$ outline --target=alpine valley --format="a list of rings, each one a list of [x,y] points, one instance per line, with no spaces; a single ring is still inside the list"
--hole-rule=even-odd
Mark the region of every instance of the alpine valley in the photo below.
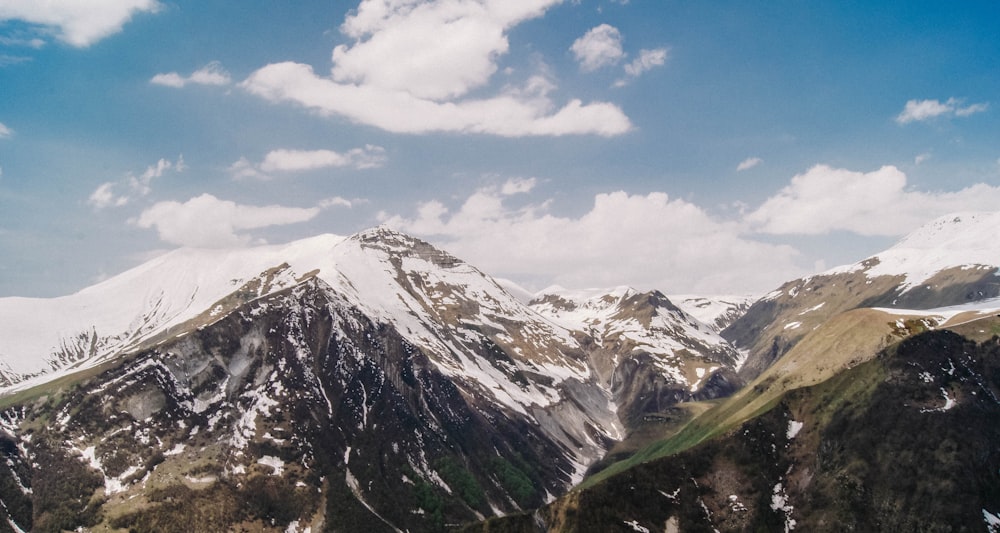
[[[1000,213],[961,213],[935,220],[875,257],[782,285],[764,297],[667,296],[657,291],[547,289],[532,295],[416,238],[380,226],[349,237],[323,235],[287,244],[228,250],[181,248],[70,296],[50,299],[0,298],[0,531],[539,531],[1000,531]]]

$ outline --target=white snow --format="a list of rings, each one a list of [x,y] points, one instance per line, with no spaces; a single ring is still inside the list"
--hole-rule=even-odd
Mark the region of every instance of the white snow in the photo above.
[[[183,444],[178,443],[172,448],[164,453],[165,456],[172,456],[181,454],[185,450],[186,446]]]
[[[606,289],[567,290],[558,286],[553,286],[537,293],[532,308],[540,314],[568,329],[587,333],[600,342],[612,342],[625,341],[633,343],[635,348],[656,356],[656,366],[666,378],[677,383],[691,387],[682,367],[684,363],[677,358],[679,353],[695,354],[707,349],[720,352],[731,351],[734,359],[738,359],[738,354],[713,328],[683,311],[659,307],[645,325],[629,314],[626,300],[640,294],[634,289],[624,286]]]
[[[283,474],[285,466],[285,462],[276,456],[265,455],[257,459],[257,463],[260,464],[271,467],[273,470],[272,475],[276,476],[280,476]]]
[[[649,529],[640,525],[637,520],[632,520],[630,521],[624,521],[625,525],[630,527],[634,531],[642,533],[649,533]]]
[[[1000,265],[1000,240],[996,239],[1000,224],[1000,211],[994,212],[965,212],[942,216],[911,233],[889,249],[858,263],[834,268],[823,274],[829,275],[866,270],[866,274],[869,279],[881,276],[905,276],[902,285],[904,292],[920,285],[941,271],[953,267],[994,269]],[[869,268],[864,264],[876,258],[878,263]]]
[[[982,509],[983,518],[986,525],[988,533],[1000,533],[1000,515],[991,513],[985,509]]]
[[[669,295],[668,299],[688,314],[705,324],[712,326],[717,320],[738,310],[747,308],[759,298],[755,295],[695,295],[684,294],[680,295]]]
[[[794,507],[788,504],[788,499],[784,489],[782,483],[778,483],[773,488],[770,508],[775,511],[781,511],[785,516],[784,529],[784,533],[788,533],[795,528],[796,522],[792,517],[792,512]]]
[[[786,438],[791,439],[795,438],[804,426],[804,422],[799,422],[794,420],[790,420],[786,433]]]
[[[940,391],[945,401],[944,405],[942,407],[930,409],[921,409],[920,412],[922,413],[935,412],[944,412],[949,410],[953,408],[957,403],[955,399],[950,397],[946,389],[942,387]]]

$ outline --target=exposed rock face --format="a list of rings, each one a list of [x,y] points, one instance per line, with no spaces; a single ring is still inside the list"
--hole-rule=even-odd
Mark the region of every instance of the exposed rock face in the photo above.
[[[489,524],[489,531],[610,531],[615,530],[694,531],[990,531],[1000,514],[1000,427],[995,423],[1000,415],[1000,341],[996,338],[977,344],[945,330],[917,335],[822,384],[789,392],[775,407],[720,438],[706,441],[693,448],[630,469],[583,490],[571,492],[533,515],[516,517]]]
[[[100,524],[143,530],[222,530],[246,523],[281,531],[289,527],[342,530],[361,528],[427,530],[542,504],[547,494],[559,494],[578,474],[582,448],[600,448],[607,437],[580,404],[599,409],[602,390],[586,383],[566,384],[565,401],[534,407],[538,413],[519,413],[444,375],[423,350],[406,341],[390,326],[374,323],[319,280],[314,279],[246,305],[213,324],[131,357],[53,403],[7,412],[10,431],[17,427],[25,456],[35,466],[4,471],[32,489],[33,513],[8,514],[23,529],[73,528]],[[72,497],[50,509],[38,505],[54,494],[45,483],[60,476],[38,458],[50,453],[75,464],[87,481],[66,489]]]
[[[738,388],[743,382],[734,373],[741,363],[741,355],[709,326],[690,316],[659,291],[639,292],[629,288],[621,287],[613,290],[576,292],[554,289],[538,296],[530,305],[533,309],[557,323],[589,337],[584,342],[599,377],[609,386],[620,416],[627,427],[635,427],[645,415],[664,412],[677,403],[725,396]]]

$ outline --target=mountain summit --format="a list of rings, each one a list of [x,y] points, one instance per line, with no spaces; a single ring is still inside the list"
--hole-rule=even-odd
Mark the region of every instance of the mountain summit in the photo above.
[[[543,305],[526,306],[477,268],[421,240],[380,226],[349,237],[324,235],[287,244],[235,250],[180,249],[68,297],[49,299],[0,299],[0,386],[20,407],[5,412],[9,464],[0,474],[28,492],[0,492],[2,501],[18,501],[7,517],[22,528],[71,529],[99,524],[118,528],[167,530],[181,508],[194,513],[201,530],[227,529],[238,523],[277,524],[279,530],[321,529],[321,524],[380,524],[388,530],[425,530],[537,506],[582,479],[585,470],[643,416],[687,399],[716,397],[734,391],[739,357],[711,328],[688,316],[660,293],[623,292],[583,321],[567,320]],[[59,472],[35,466],[43,458],[65,471],[74,484],[53,491],[40,488],[59,481]],[[230,503],[248,499],[261,505],[250,509]]]

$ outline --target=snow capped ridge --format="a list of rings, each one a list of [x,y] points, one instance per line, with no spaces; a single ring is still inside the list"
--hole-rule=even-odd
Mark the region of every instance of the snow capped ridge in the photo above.
[[[881,276],[904,276],[903,291],[920,285],[945,269],[960,267],[967,269],[979,268],[984,270],[995,269],[1000,265],[1000,242],[996,238],[1000,225],[1000,211],[994,212],[959,212],[939,217],[911,233],[885,251],[853,264],[834,268],[821,275],[832,275],[862,271],[870,278]]]
[[[607,377],[611,387],[626,396],[631,396],[629,382],[641,383],[640,374],[656,375],[662,381],[680,389],[683,394],[696,394],[720,371],[737,369],[743,358],[716,330],[684,312],[659,291],[641,292],[625,285],[609,289],[591,289],[580,291],[569,291],[559,287],[551,287],[538,293],[530,305],[538,312],[560,325],[587,334],[613,355],[611,360],[598,362],[597,367],[613,370]],[[629,369],[624,373],[617,371],[624,367]]]
[[[265,285],[271,290],[286,286],[300,276],[315,270],[328,271],[333,267],[327,260],[330,250],[345,239],[334,235],[322,235],[286,244],[236,249],[211,249],[185,248],[177,249],[71,295],[51,299],[29,298],[0,298],[0,360],[5,371],[0,371],[0,383],[7,385],[20,384],[27,386],[52,379],[63,373],[92,366],[118,353],[134,348],[159,333],[209,312],[216,303],[252,280],[269,272]],[[288,279],[274,279],[281,270],[273,270],[283,264],[293,265],[283,275]]]

